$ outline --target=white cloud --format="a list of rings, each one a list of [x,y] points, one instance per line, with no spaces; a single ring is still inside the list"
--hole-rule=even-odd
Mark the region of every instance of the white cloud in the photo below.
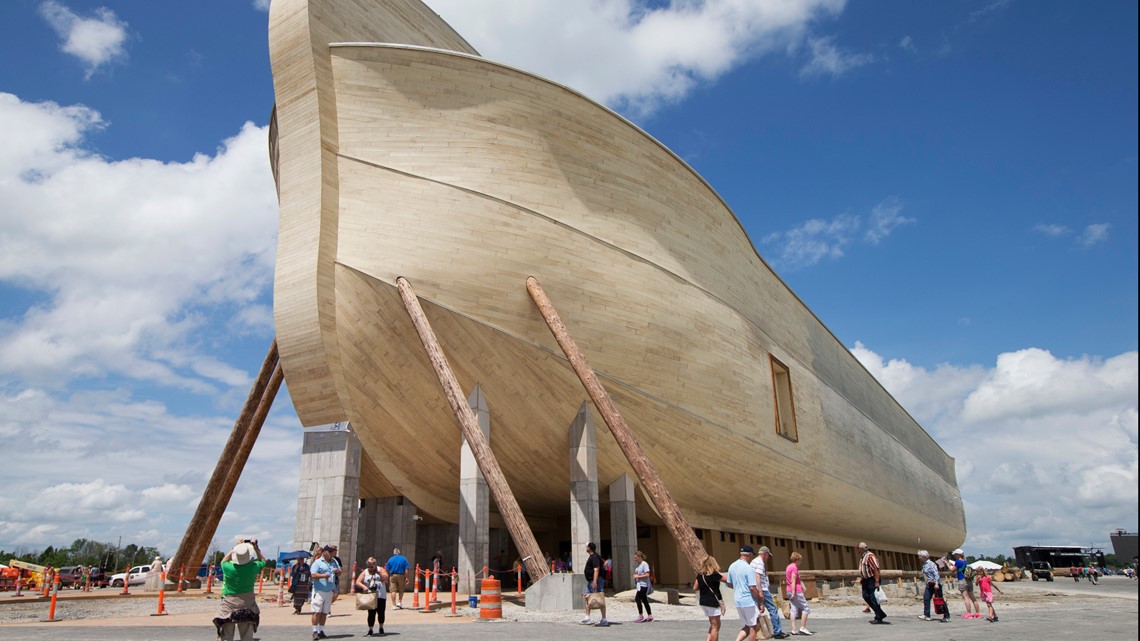
[[[994,0],[981,8],[970,12],[968,19],[969,22],[976,22],[1004,9],[1009,6],[1012,0]]]
[[[902,38],[898,44],[899,47],[904,50],[913,53],[917,52],[917,47],[914,43],[912,36],[907,35]]]
[[[775,51],[794,50],[815,22],[840,14],[845,0],[677,0],[665,6],[654,6],[640,0],[434,0],[430,5],[486,58],[513,65],[567,85],[600,102],[640,114],[649,114],[661,105],[683,99],[698,83],[711,81],[746,61]]]
[[[889,197],[873,207],[865,222],[861,216],[840,213],[829,220],[810,219],[789,230],[770,233],[761,239],[761,244],[772,247],[775,251],[766,257],[777,268],[792,270],[814,265],[825,259],[837,259],[844,256],[845,248],[855,240],[863,229],[862,240],[868,244],[877,245],[900,225],[914,223],[916,219],[900,216],[903,206],[897,197]]]
[[[61,107],[53,103],[26,103],[9,94],[0,94],[0,125],[13,134],[0,151],[0,225],[8,232],[0,237],[0,280],[46,295],[48,299],[26,310],[22,317],[0,320],[0,372],[18,372],[26,381],[62,385],[72,377],[117,374],[203,393],[246,382],[246,375],[200,352],[198,343],[215,317],[237,306],[264,306],[272,276],[276,229],[276,196],[265,150],[266,130],[248,124],[212,156],[199,155],[184,164],[138,159],[110,162],[83,149],[84,136],[104,124],[97,113],[83,106]],[[233,318],[237,326],[265,328],[265,314],[250,311]]]
[[[1067,235],[1071,233],[1071,229],[1065,226],[1056,224],[1048,224],[1042,223],[1034,226],[1033,230],[1044,235],[1051,237],[1059,237]]]
[[[1079,237],[1078,241],[1083,247],[1087,248],[1104,241],[1108,239],[1108,232],[1110,225],[1105,223],[1093,224],[1088,225]]]
[[[269,8],[270,0],[253,0],[253,6],[256,10],[268,12]]]
[[[868,228],[864,235],[865,241],[876,245],[883,239],[890,235],[896,227],[905,224],[917,222],[912,218],[908,218],[900,215],[903,206],[899,198],[891,197],[879,203],[873,208],[868,221]]]
[[[99,68],[126,57],[125,45],[127,34],[127,23],[119,19],[113,11],[104,7],[95,10],[94,17],[82,18],[61,3],[54,0],[46,0],[39,5],[40,13],[61,39],[61,50],[80,59],[85,64],[86,70],[85,77],[89,79]]]
[[[1039,541],[1060,544],[1107,543],[1107,533],[1119,526],[1134,530],[1137,522],[1138,368],[1137,352],[1130,351],[1105,359],[1089,357],[1058,359],[1045,350],[1030,348],[998,355],[994,366],[943,364],[930,371],[901,359],[885,359],[858,342],[852,352],[956,460],[959,486],[967,510],[967,551],[1010,554],[1012,546]]]
[[[808,45],[811,55],[811,59],[800,71],[801,76],[828,75],[839,76],[853,69],[869,64],[876,59],[872,54],[847,52],[835,45],[832,37],[808,38]]]

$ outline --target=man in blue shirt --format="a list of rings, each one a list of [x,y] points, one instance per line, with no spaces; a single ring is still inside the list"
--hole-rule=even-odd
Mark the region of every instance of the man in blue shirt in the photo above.
[[[392,555],[385,564],[385,568],[389,575],[389,591],[394,609],[403,609],[402,602],[407,582],[407,574],[410,568],[410,564],[407,558],[402,556],[400,548],[395,548]]]
[[[326,545],[321,550],[321,556],[311,565],[312,591],[311,602],[313,633],[312,640],[323,639],[327,636],[324,631],[324,625],[328,615],[331,611],[331,606],[335,592],[337,580],[341,570],[332,558],[333,546]]]
[[[759,612],[758,603],[762,602],[763,598],[757,587],[756,574],[752,569],[750,564],[754,556],[754,549],[748,545],[743,545],[740,551],[740,558],[728,567],[728,585],[733,588],[734,603],[742,625],[742,630],[737,636],[737,641],[756,641]]]

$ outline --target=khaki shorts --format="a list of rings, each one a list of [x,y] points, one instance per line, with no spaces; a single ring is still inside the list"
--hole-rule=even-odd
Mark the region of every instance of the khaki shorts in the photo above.
[[[311,612],[315,614],[331,614],[331,606],[335,593],[331,591],[313,591],[311,598]]]
[[[402,595],[405,591],[406,583],[406,575],[402,574],[392,574],[389,579],[389,591],[395,593]]]

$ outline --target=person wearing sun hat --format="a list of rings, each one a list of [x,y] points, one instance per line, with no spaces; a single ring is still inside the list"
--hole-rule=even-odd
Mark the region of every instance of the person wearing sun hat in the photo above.
[[[256,539],[246,539],[242,538],[223,558],[220,565],[223,575],[222,601],[218,616],[213,619],[219,641],[234,641],[235,627],[242,641],[252,641],[260,622],[260,611],[256,601],[254,590],[258,576],[265,566],[265,561]]]

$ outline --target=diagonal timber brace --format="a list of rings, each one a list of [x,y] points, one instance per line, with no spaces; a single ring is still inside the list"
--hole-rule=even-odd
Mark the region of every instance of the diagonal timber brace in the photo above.
[[[619,446],[637,475],[645,491],[685,555],[695,573],[700,573],[702,565],[708,555],[672,497],[631,430],[581,352],[537,279],[532,276],[527,278],[526,284],[529,293],[587,392],[599,410]]]
[[[399,292],[450,405],[458,420],[463,434],[487,483],[488,489],[522,557],[531,580],[535,582],[549,574],[542,553],[526,520],[476,419],[421,307],[411,284],[404,277],[398,277],[396,281]]]

